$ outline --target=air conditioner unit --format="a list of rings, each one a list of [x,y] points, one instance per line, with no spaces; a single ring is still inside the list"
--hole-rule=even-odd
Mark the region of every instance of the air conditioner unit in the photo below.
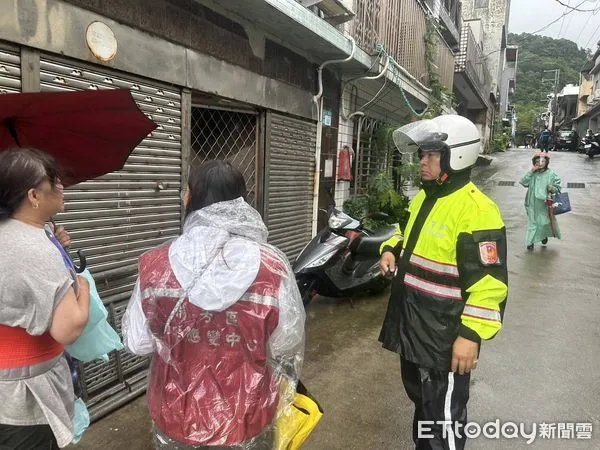
[[[338,25],[344,23],[353,19],[355,15],[353,9],[353,0],[297,0],[299,3],[308,8],[315,6],[324,13],[324,20],[325,20],[333,25]]]

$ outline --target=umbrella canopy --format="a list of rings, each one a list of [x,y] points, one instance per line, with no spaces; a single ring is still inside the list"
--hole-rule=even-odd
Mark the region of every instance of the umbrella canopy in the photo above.
[[[110,90],[8,94],[0,95],[0,152],[13,147],[32,147],[47,152],[56,158],[64,173],[63,185],[68,186],[121,169],[133,149],[150,133],[156,128],[156,124],[139,109],[129,91],[125,89]]]

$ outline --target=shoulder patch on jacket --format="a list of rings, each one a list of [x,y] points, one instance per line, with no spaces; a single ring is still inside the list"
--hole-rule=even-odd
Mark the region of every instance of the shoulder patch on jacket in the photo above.
[[[497,242],[493,241],[484,241],[478,243],[479,247],[479,252],[480,262],[485,266],[500,265],[501,263],[499,255]]]

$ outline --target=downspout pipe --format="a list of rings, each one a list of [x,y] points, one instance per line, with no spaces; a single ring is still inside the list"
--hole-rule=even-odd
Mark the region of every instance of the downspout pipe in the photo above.
[[[353,37],[349,37],[353,47],[350,54],[346,59],[329,60],[322,63],[318,69],[318,93],[312,98],[317,108],[317,124],[316,137],[315,160],[315,175],[313,195],[313,211],[312,234],[313,237],[318,233],[318,211],[320,184],[321,160],[321,146],[323,122],[323,95],[324,91],[323,80],[323,71],[325,67],[329,65],[348,62],[353,60],[357,45]]]
[[[365,80],[376,80],[386,75],[390,64],[390,59],[391,58],[387,57],[385,62],[384,67],[377,75],[372,76],[364,75],[366,76],[361,76],[348,80],[342,84],[341,109],[341,114],[344,120],[348,120],[358,113],[366,106],[371,103],[376,99],[377,95],[372,99],[364,105],[357,111],[347,116],[344,106],[343,101],[344,92],[348,84],[354,81]]]

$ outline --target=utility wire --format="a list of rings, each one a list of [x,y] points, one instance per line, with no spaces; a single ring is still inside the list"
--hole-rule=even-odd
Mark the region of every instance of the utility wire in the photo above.
[[[565,24],[566,16],[567,15],[564,15],[562,20],[560,29],[557,38],[560,39]],[[565,14],[568,10],[568,9],[566,6],[565,10]],[[569,5],[570,3],[570,1],[572,0],[568,0]]]
[[[575,11],[580,12],[597,12],[600,8],[600,7],[592,9],[579,9],[579,5],[580,6],[587,1],[587,0],[583,2],[575,7],[573,7],[568,4],[563,3],[561,0],[554,0],[558,3],[563,6],[564,6],[572,11],[571,12]]]
[[[571,9],[567,12],[564,12],[561,16],[556,19],[543,27],[542,28],[531,33],[525,33],[527,34],[534,35],[546,30],[548,28],[562,19],[567,15],[573,13],[576,9]],[[492,54],[497,53],[504,49],[498,49],[500,50],[495,50],[489,53],[482,56],[481,59],[482,61]],[[515,44],[508,44],[511,45],[519,44],[521,41],[527,39],[524,37],[516,40]],[[588,0],[584,0],[574,8],[577,8]]]
[[[575,42],[578,42],[579,40],[579,39],[583,33],[583,32],[586,28],[588,24],[591,19],[596,13],[593,13],[589,15],[587,20],[584,25],[581,29],[576,39],[575,38]]]
[[[536,34],[545,30],[560,20],[567,15],[579,10],[575,9],[577,8],[587,1],[588,0],[584,0],[580,3],[576,6],[576,7],[569,10],[569,11],[564,13],[559,17],[542,28],[538,30],[531,33],[529,34]]]
[[[600,22],[598,26],[592,35],[591,34],[590,38],[586,44],[584,48],[588,48],[588,46],[592,41],[600,29]]]

